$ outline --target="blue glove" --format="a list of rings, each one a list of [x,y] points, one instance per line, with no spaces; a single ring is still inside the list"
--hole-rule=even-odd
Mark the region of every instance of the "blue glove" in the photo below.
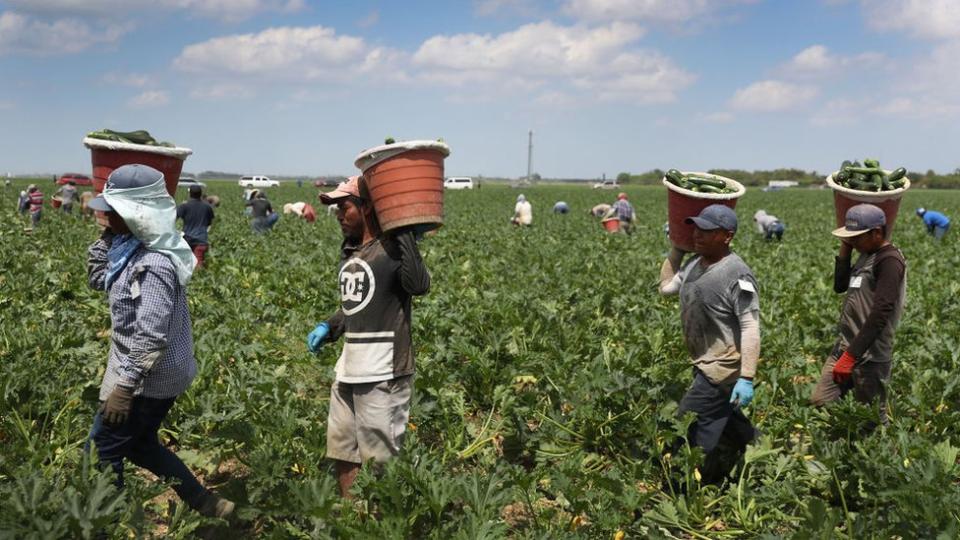
[[[730,403],[737,403],[741,407],[747,407],[752,400],[754,393],[753,388],[753,384],[751,380],[739,378],[731,394]]]
[[[309,350],[314,353],[318,353],[322,346],[323,342],[329,334],[330,330],[329,323],[324,322],[317,325],[315,329],[308,334],[307,339],[307,345]]]

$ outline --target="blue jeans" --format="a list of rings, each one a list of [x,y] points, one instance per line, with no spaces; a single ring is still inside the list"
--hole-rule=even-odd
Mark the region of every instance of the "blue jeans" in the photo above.
[[[936,240],[941,240],[949,229],[949,224],[941,227],[940,226],[934,227],[933,235]]]
[[[766,229],[765,234],[765,239],[769,240],[776,236],[777,240],[781,240],[785,230],[785,226],[780,222],[776,222]]]
[[[90,440],[95,443],[102,467],[108,464],[117,475],[116,486],[122,488],[124,484],[123,471],[123,462],[125,458],[137,465],[150,471],[165,481],[174,480],[180,481],[172,487],[181,499],[194,508],[198,507],[207,492],[181,460],[175,454],[160,443],[156,433],[174,403],[175,398],[158,399],[136,396],[133,401],[129,417],[124,424],[114,425],[103,422],[102,414],[98,411],[94,419],[86,447],[88,451]]]

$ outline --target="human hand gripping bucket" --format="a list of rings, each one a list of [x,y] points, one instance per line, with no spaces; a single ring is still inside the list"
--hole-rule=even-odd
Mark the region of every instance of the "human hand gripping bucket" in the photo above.
[[[844,227],[846,214],[849,208],[858,204],[868,203],[877,206],[883,210],[886,218],[887,230],[887,241],[891,238],[903,195],[912,185],[907,177],[903,187],[889,191],[873,192],[850,189],[838,184],[835,180],[835,175],[840,171],[835,171],[826,178],[826,184],[833,190],[835,211],[836,227]],[[883,174],[890,174],[890,171],[884,169]]]
[[[168,193],[174,197],[185,159],[193,153],[190,148],[157,146],[122,142],[86,137],[82,142],[91,152],[94,191],[98,194],[102,192],[111,172],[121,166],[131,164],[142,164],[155,168],[164,174],[165,186]],[[106,221],[102,212],[97,212],[97,219],[100,224],[106,226]]]
[[[355,158],[355,164],[363,173],[381,228],[385,232],[402,227],[415,226],[423,232],[438,228],[443,224],[443,199],[444,159],[450,154],[450,148],[444,142],[425,140],[415,140],[382,145],[364,151]]]
[[[747,192],[745,188],[740,182],[722,176],[701,172],[685,172],[681,174],[725,181],[727,187],[735,189],[734,193],[705,193],[692,191],[673,184],[665,177],[661,180],[668,190],[668,209],[669,237],[672,244],[685,251],[693,251],[693,233],[695,226],[685,222],[686,218],[696,216],[706,207],[713,204],[722,204],[735,210],[738,199]]]

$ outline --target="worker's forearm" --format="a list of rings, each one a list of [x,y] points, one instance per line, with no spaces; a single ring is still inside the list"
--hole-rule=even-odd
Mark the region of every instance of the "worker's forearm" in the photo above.
[[[662,295],[677,294],[679,284],[675,283],[675,278],[680,271],[682,260],[685,253],[674,246],[661,266],[659,288]]]
[[[760,351],[760,335],[759,312],[755,311],[751,311],[740,315],[741,345],[741,365],[740,376],[746,378],[751,379],[755,377]]]

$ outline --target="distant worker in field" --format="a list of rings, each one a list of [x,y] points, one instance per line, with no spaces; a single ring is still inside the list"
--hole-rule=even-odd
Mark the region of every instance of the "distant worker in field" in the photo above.
[[[760,352],[760,308],[757,282],[751,269],[739,256],[730,250],[730,244],[738,228],[737,216],[733,210],[723,205],[715,204],[707,207],[696,217],[687,218],[686,222],[695,226],[693,237],[695,256],[682,265],[685,252],[674,245],[662,266],[659,289],[662,295],[679,294],[682,328],[687,348],[693,363],[694,381],[680,403],[678,413],[695,412],[698,419],[689,427],[688,442],[702,448],[706,455],[702,473],[704,483],[719,483],[725,478],[736,461],[729,462],[723,457],[731,451],[739,457],[758,433],[741,410],[752,402],[754,394],[753,383]]]
[[[917,216],[921,218],[927,228],[927,232],[937,240],[941,240],[949,229],[950,225],[950,219],[942,213],[926,209],[921,207],[916,210]]]
[[[402,445],[409,414],[415,368],[411,329],[412,297],[427,294],[430,284],[430,276],[418,250],[413,229],[405,228],[382,233],[371,201],[362,180],[355,178],[320,196],[323,204],[338,204],[337,217],[344,237],[338,281],[341,307],[330,319],[319,324],[307,337],[307,347],[316,354],[323,346],[344,337],[345,343],[335,367],[335,380],[332,386],[327,429],[327,457],[333,459],[341,495],[346,498],[363,462],[373,459],[380,464],[398,454]]]
[[[611,207],[611,212],[613,212],[613,216],[617,217],[620,222],[620,231],[628,234],[632,234],[634,221],[636,217],[634,209],[629,201],[626,193],[622,192],[618,194],[617,201]]]
[[[61,199],[61,208],[64,213],[72,214],[73,205],[78,197],[78,191],[76,187],[76,181],[70,180],[67,184],[62,186],[57,190],[56,195],[59,195]]]
[[[878,402],[880,423],[887,423],[886,405],[887,387],[891,372],[894,333],[902,315],[906,289],[906,267],[905,260],[900,250],[886,239],[886,216],[881,208],[868,204],[859,204],[846,211],[845,226],[833,231],[833,235],[841,239],[841,243],[834,270],[834,291],[847,294],[841,309],[838,338],[829,357],[823,367],[820,378],[811,398],[813,405],[820,406],[839,399],[852,390],[856,401],[869,404]],[[854,249],[860,254],[851,268],[851,254]]]
[[[759,233],[764,234],[765,240],[770,240],[775,237],[779,241],[781,240],[785,230],[785,225],[776,216],[772,215],[761,209],[754,213],[754,219]]]
[[[553,212],[556,214],[566,214],[570,211],[569,207],[567,203],[563,201],[557,201],[553,207]]]
[[[512,224],[520,226],[532,226],[532,204],[526,199],[525,195],[521,194],[517,198],[514,215],[511,219]]]
[[[219,207],[220,203],[220,199],[218,196],[214,195],[208,195],[205,199],[208,204],[215,208]]]
[[[176,211],[176,218],[183,221],[183,236],[195,256],[197,270],[203,266],[205,255],[209,248],[209,229],[215,217],[214,207],[202,199],[202,187],[198,185],[192,185],[189,189],[189,200],[179,205]]]
[[[589,213],[595,217],[602,218],[608,214],[611,209],[611,205],[603,203],[596,205],[590,209]]]
[[[264,192],[258,191],[244,206],[251,208],[252,221],[251,225],[254,232],[259,234],[260,233],[268,232],[276,223],[279,219],[279,215],[273,209]]]
[[[283,205],[283,214],[293,214],[303,219],[309,223],[315,222],[316,218],[316,212],[312,205],[302,201],[300,201],[293,203],[287,203]]]
[[[20,214],[26,214],[29,210],[29,203],[30,199],[27,190],[21,190],[19,194],[17,207]]]
[[[115,473],[118,488],[124,485],[124,459],[154,473],[165,482],[174,482],[173,489],[187,505],[206,516],[225,518],[233,512],[234,504],[205,489],[182,461],[158,440],[158,431],[178,397],[186,391],[197,373],[186,288],[193,271],[195,258],[175,227],[176,203],[167,193],[163,173],[144,165],[124,165],[114,170],[108,178],[103,194],[90,202],[91,208],[105,213],[109,225],[89,248],[87,265],[89,286],[107,293],[112,325],[109,357],[100,388],[100,406],[94,417],[90,438],[95,444],[102,466],[110,466]]]
[[[29,201],[29,212],[32,227],[36,227],[39,223],[42,217],[43,199],[43,194],[36,185],[31,184],[27,189],[27,193]]]

